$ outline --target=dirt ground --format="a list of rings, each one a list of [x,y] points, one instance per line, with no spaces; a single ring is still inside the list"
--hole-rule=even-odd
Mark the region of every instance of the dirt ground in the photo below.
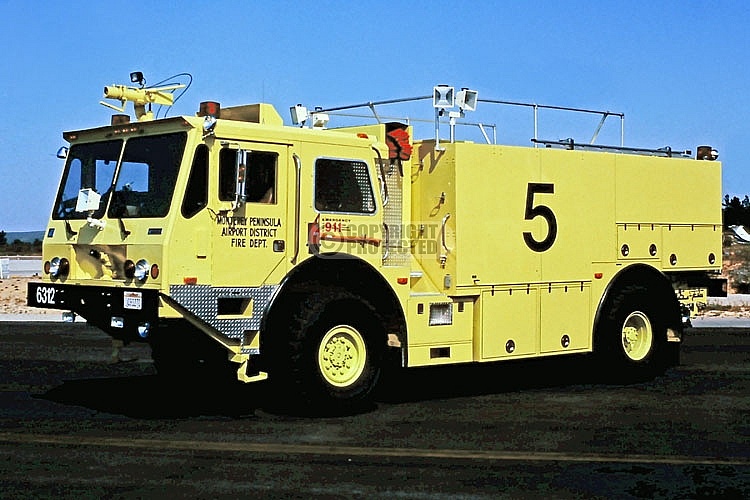
[[[724,237],[723,252],[723,270],[722,275],[728,279],[728,293],[738,293],[745,294],[750,293],[750,245],[738,243],[731,235],[725,233]]]
[[[732,237],[727,234],[724,239],[723,264],[723,276],[728,278],[728,293],[750,293],[750,245],[738,244]],[[22,277],[13,277],[0,280],[0,314],[44,314],[59,315],[61,311],[26,307],[26,298],[27,282],[40,279],[36,277],[32,278]],[[736,312],[747,312],[750,316],[750,308],[736,308],[729,308]]]
[[[47,314],[59,316],[61,311],[57,310],[41,309],[26,306],[27,282],[39,280],[38,276],[34,278],[22,277],[12,277],[0,280],[0,314]]]

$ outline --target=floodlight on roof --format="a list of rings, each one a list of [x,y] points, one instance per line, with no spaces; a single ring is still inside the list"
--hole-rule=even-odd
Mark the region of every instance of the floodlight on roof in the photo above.
[[[329,121],[329,114],[320,112],[316,112],[311,115],[313,128],[325,128]]]
[[[145,86],[145,79],[143,73],[139,71],[135,71],[130,73],[130,79],[131,83],[136,83],[140,85],[141,87]]]
[[[293,124],[298,125],[303,125],[308,118],[308,111],[306,107],[301,104],[297,104],[297,105],[290,107],[290,111],[291,117]]]
[[[476,110],[478,99],[478,91],[466,88],[462,88],[457,94],[456,99],[458,107],[463,111],[472,111]]]
[[[451,108],[455,106],[455,96],[454,87],[449,86],[445,85],[439,85],[434,87],[433,96],[433,107],[438,108]]]

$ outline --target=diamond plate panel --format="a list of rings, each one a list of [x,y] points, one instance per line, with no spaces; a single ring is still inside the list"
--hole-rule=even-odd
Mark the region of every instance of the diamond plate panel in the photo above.
[[[266,285],[259,287],[215,287],[208,285],[170,285],[170,296],[183,307],[210,325],[228,338],[242,340],[245,331],[252,330],[259,330],[263,312],[279,285]],[[252,316],[236,318],[221,318],[218,314],[218,301],[223,298],[246,298],[252,300]]]
[[[402,189],[402,184],[403,180],[398,169],[394,164],[386,165],[386,183],[388,194],[388,202],[384,208],[384,222],[388,227],[388,245],[383,247],[383,252],[388,252],[384,262],[385,266],[407,266],[410,261],[410,255],[409,248],[404,246],[405,240],[409,235],[403,233],[409,229],[404,227],[402,220],[402,206],[403,202]]]
[[[362,195],[362,212],[371,212],[375,210],[374,201],[372,195],[372,189],[370,185],[370,179],[366,164],[362,162],[352,162],[352,166],[355,178],[360,188]]]

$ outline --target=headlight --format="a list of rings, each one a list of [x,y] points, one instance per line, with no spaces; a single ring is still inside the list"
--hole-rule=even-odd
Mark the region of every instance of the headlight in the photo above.
[[[141,259],[136,262],[134,272],[134,278],[139,281],[145,281],[148,276],[150,269],[150,265],[147,260]]]
[[[125,276],[127,279],[131,279],[134,277],[135,269],[135,264],[131,259],[130,261],[129,259],[125,261],[124,266],[124,272]]]
[[[68,259],[64,258],[54,257],[49,263],[49,271],[50,276],[54,278],[67,276],[69,272],[69,263]],[[46,264],[44,268],[47,268]]]
[[[150,274],[153,279],[157,278],[159,274],[158,266],[155,263],[152,267],[146,259],[141,259],[134,263],[131,259],[127,259],[124,264],[124,274],[127,279],[135,279],[138,281],[144,282]]]

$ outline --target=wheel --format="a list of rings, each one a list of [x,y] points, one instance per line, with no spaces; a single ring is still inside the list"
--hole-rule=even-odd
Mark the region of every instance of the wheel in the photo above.
[[[629,314],[623,324],[621,331],[621,345],[626,357],[633,362],[637,362],[641,361],[648,356],[654,346],[654,333],[652,325],[647,315],[641,311],[637,310]]]
[[[646,286],[630,285],[617,290],[605,303],[597,327],[594,349],[607,378],[617,382],[639,381],[650,378],[663,372],[667,365],[667,340],[666,301],[656,293],[650,292]]]
[[[338,388],[345,388],[356,382],[362,375],[367,365],[367,348],[365,340],[360,331],[347,324],[341,324],[333,327],[325,333],[318,347],[318,368],[325,383]]]
[[[286,341],[282,343],[275,343],[275,361],[270,378],[282,383],[284,392],[292,392],[290,400],[297,402],[295,410],[319,412],[336,412],[355,408],[366,403],[379,377],[384,348],[386,344],[384,330],[377,316],[369,305],[344,291],[324,294],[312,294],[301,300],[290,315],[285,333]]]

